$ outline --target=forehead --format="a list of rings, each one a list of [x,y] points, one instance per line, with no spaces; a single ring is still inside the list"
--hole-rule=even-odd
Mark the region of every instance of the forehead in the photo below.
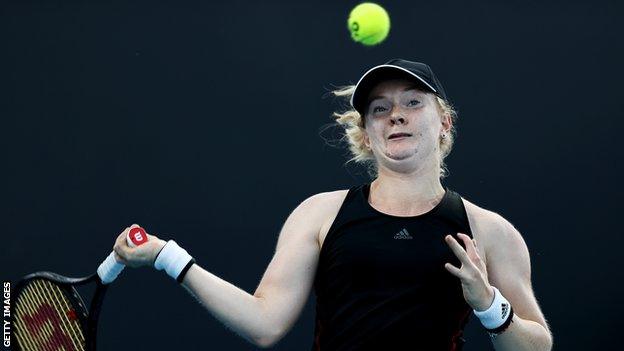
[[[412,89],[422,93],[426,93],[414,82],[409,80],[403,79],[394,79],[378,82],[370,91],[368,97],[368,102],[374,98],[382,96],[386,96]]]

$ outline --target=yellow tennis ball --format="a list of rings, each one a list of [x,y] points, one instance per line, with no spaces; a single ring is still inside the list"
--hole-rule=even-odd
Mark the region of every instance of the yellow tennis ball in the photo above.
[[[353,40],[367,46],[375,45],[381,43],[388,35],[390,28],[390,19],[388,14],[384,8],[377,4],[373,3],[363,3],[356,6],[350,13],[348,20],[348,28],[351,34]]]

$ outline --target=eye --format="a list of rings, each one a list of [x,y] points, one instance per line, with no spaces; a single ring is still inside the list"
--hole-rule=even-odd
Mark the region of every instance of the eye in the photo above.
[[[413,99],[409,101],[407,105],[408,106],[415,106],[419,104],[421,102],[415,99]]]
[[[385,107],[381,106],[375,106],[372,111],[373,113],[377,113],[382,112],[386,110]]]

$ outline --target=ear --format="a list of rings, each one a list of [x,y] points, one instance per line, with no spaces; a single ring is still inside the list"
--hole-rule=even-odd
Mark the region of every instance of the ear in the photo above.
[[[450,114],[446,113],[442,113],[441,115],[441,119],[442,129],[444,132],[450,132],[453,124]]]
[[[365,145],[367,149],[370,149],[370,140],[368,134],[367,135],[366,130],[364,130],[364,134],[363,139],[365,140],[363,140]]]
[[[440,121],[442,126],[441,131],[447,133],[451,131],[453,124],[452,118],[450,114],[449,113],[445,113],[440,102],[438,97],[437,97],[431,93],[428,94],[432,97],[432,99],[437,111],[438,111],[440,117]]]

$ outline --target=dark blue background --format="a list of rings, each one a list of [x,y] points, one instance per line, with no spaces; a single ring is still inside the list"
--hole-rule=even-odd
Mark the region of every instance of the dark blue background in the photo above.
[[[622,4],[617,1],[434,1],[383,1],[393,21],[390,36],[383,44],[369,49],[350,41],[345,20],[355,1],[229,1],[4,1],[0,6],[0,139],[2,154],[2,220],[0,262],[2,279],[14,281],[26,273],[43,269],[76,276],[91,273],[112,247],[114,238],[127,226],[137,222],[161,238],[173,238],[190,251],[204,268],[252,294],[273,254],[280,227],[292,209],[306,197],[319,192],[346,188],[368,180],[364,169],[344,165],[347,150],[329,146],[323,139],[337,137],[338,130],[321,131],[340,104],[327,93],[334,87],[355,82],[366,68],[398,57],[430,63],[459,112],[457,145],[447,160],[451,174],[444,183],[474,203],[503,215],[521,231],[531,252],[534,290],[554,334],[556,350],[606,349],[618,343],[623,287],[619,258],[623,242],[620,213],[621,149],[623,56]],[[255,348],[222,326],[163,273],[145,268],[126,271],[107,296],[99,330],[101,350],[250,350]],[[274,350],[307,350],[312,344],[314,295],[294,328]],[[468,325],[466,350],[492,349],[476,319]]]

